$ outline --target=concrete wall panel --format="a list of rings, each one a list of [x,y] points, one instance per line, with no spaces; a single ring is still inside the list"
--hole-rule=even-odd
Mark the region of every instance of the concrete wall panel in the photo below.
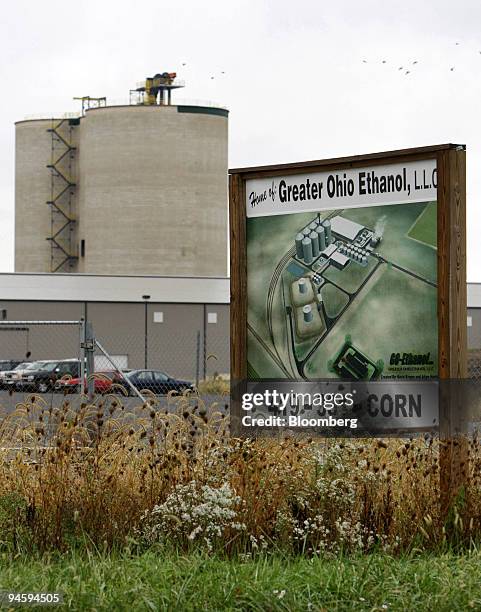
[[[85,256],[79,260],[79,271],[94,274],[153,274],[178,276],[226,276],[227,270],[227,117],[210,114],[177,112],[177,107],[147,106],[125,106],[88,110],[81,124],[79,152],[79,240],[85,240]]]
[[[20,359],[27,358],[27,353],[30,352],[29,360],[44,359],[60,359],[79,358],[79,330],[78,326],[56,325],[23,325],[21,330],[14,330],[9,326],[0,326],[0,359]],[[83,315],[84,303],[64,302],[14,302],[0,301],[0,311],[6,310],[7,321],[56,321],[79,320]]]
[[[183,304],[152,304],[148,303],[148,367],[165,371],[173,377],[190,380],[195,380],[197,367],[197,344],[198,332],[200,335],[199,368],[202,377],[203,361],[203,317],[204,309],[203,305]]]
[[[88,303],[87,308],[87,318],[92,323],[95,335],[108,353],[113,356],[120,355],[126,355],[128,359],[128,367],[132,369],[144,368],[145,321],[143,304]],[[100,369],[110,369],[106,361]],[[97,355],[101,354],[98,350]]]
[[[468,337],[468,349],[481,349],[481,308],[468,308],[467,317],[471,317],[471,321],[472,325],[467,327]]]
[[[59,120],[41,120],[21,121],[16,124],[15,167],[15,272],[51,272],[51,244],[47,239],[64,225],[65,217],[59,213],[55,213],[52,229],[52,209],[46,202],[52,200],[52,186],[51,171],[47,166],[58,159],[66,149],[65,145],[57,140],[52,150],[52,134],[47,130],[59,124]],[[57,239],[67,252],[76,255],[77,242],[75,225],[58,234]],[[72,180],[76,179],[77,170],[75,154],[68,154],[56,165],[64,175]],[[76,218],[75,189],[69,203],[69,193],[65,193],[58,201],[59,206],[72,218]],[[75,147],[78,128],[70,127],[67,119],[59,129],[60,134]],[[56,178],[54,183],[53,197],[59,194],[67,184],[60,178]],[[54,255],[54,267],[64,257],[58,248]],[[68,272],[76,272],[76,263],[72,267],[67,264],[60,270]]]

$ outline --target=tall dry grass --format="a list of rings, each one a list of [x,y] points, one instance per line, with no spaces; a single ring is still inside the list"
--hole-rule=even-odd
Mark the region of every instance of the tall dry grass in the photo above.
[[[379,548],[394,552],[416,547],[429,549],[445,545],[468,546],[481,538],[481,448],[477,438],[468,441],[469,471],[466,484],[446,518],[439,510],[439,441],[432,438],[343,441],[288,438],[244,440],[230,438],[228,418],[218,406],[207,406],[195,394],[169,398],[169,406],[162,408],[154,396],[129,413],[118,395],[103,396],[92,403],[59,398],[57,406],[49,404],[42,396],[31,395],[10,414],[0,415],[0,547],[15,550],[64,550],[81,545],[102,548],[130,545],[147,546],[163,541],[186,549],[196,545],[249,555],[261,550],[279,549],[310,554],[336,554],[340,552],[365,552]]]

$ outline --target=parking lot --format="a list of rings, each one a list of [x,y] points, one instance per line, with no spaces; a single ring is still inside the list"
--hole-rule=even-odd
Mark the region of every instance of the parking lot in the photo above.
[[[20,405],[31,402],[32,393],[14,392],[0,389],[0,417],[13,413]],[[188,401],[190,405],[204,405],[209,412],[219,410],[224,413],[228,412],[231,398],[227,395],[208,394],[200,396],[193,394]],[[78,406],[87,399],[79,394],[69,394],[65,396],[61,393],[51,392],[43,394],[35,394],[46,407],[59,407],[66,399],[72,407]],[[139,397],[126,396],[117,394],[105,396],[94,395],[94,401],[97,406],[102,399],[106,408],[116,399],[124,408],[126,412],[134,412],[142,407],[142,402]],[[175,396],[157,395],[154,402],[154,410],[175,412],[178,405]],[[152,394],[146,394],[146,399],[153,398]]]

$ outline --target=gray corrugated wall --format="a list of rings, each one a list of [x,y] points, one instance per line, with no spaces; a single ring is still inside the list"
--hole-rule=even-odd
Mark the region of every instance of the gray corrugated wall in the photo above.
[[[31,351],[30,360],[43,359],[57,359],[78,358],[79,352],[79,327],[67,326],[54,327],[50,326],[28,326],[28,331],[12,331],[6,330],[0,324],[0,359],[21,359],[26,357],[26,352]],[[84,309],[83,303],[63,302],[4,302],[0,301],[0,323],[2,319],[1,313],[6,308],[8,320],[78,320],[83,315]]]
[[[0,322],[2,310],[6,310],[7,320],[75,320],[85,317],[92,323],[95,335],[111,355],[127,355],[128,367],[161,369],[176,377],[195,380],[197,367],[197,338],[199,333],[199,373],[201,379],[205,370],[208,375],[229,373],[229,305],[137,303],[29,302],[0,300]],[[31,359],[56,359],[78,357],[78,329],[62,327],[40,327],[30,326],[28,333],[23,331],[0,331],[0,359],[24,358],[27,350],[32,351]],[[217,323],[207,323],[209,313],[217,313]],[[162,322],[154,322],[154,313],[161,313]]]
[[[471,317],[472,321],[472,325],[467,327],[468,337],[468,349],[481,349],[481,308],[468,308],[468,317]]]

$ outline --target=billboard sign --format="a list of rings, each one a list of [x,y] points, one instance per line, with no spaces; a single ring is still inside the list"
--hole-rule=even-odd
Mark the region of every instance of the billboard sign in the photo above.
[[[264,390],[285,388],[286,383],[319,385],[335,382],[345,385],[369,384],[373,392],[380,383],[385,397],[387,383],[411,382],[422,396],[420,381],[428,381],[423,414],[391,414],[371,425],[371,429],[425,429],[430,425],[438,427],[438,406],[433,404],[432,382],[452,375],[457,358],[451,356],[446,364],[447,335],[463,332],[447,327],[447,320],[454,321],[454,298],[462,306],[464,286],[455,296],[449,280],[455,271],[465,279],[464,268],[452,268],[452,255],[456,240],[464,245],[464,233],[452,234],[452,214],[456,206],[464,215],[464,199],[455,194],[464,193],[464,175],[459,160],[464,161],[464,148],[449,145],[369,156],[231,171],[232,338],[233,383],[245,393],[262,383]],[[234,392],[233,410],[245,417],[240,400]],[[451,191],[453,179],[459,191]]]

